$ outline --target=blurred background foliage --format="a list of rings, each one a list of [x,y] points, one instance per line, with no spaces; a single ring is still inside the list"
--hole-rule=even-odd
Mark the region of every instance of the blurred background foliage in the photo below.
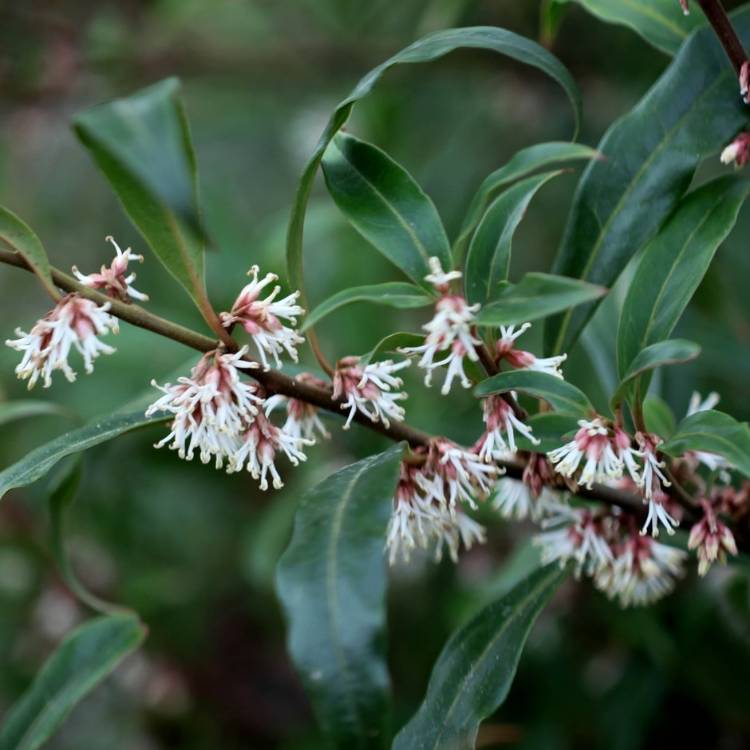
[[[6,1],[0,4],[0,200],[37,230],[55,265],[92,271],[111,257],[105,234],[139,251],[147,250],[68,126],[73,114],[97,102],[126,94],[168,75],[181,76],[198,156],[206,224],[216,245],[207,262],[210,294],[218,309],[228,309],[251,263],[282,273],[285,226],[296,181],[330,111],[364,72],[425,32],[454,25],[492,24],[537,38],[540,10],[534,0],[139,0]],[[286,543],[300,492],[336,468],[383,446],[372,434],[357,428],[313,449],[307,466],[288,473],[284,491],[262,494],[248,475],[230,477],[150,448],[160,431],[150,428],[102,446],[85,456],[85,479],[69,518],[68,550],[81,577],[94,592],[137,609],[151,630],[145,647],[77,709],[51,746],[57,750],[320,748],[306,699],[284,651],[284,627],[273,591],[274,564]],[[624,612],[587,586],[567,585],[533,631],[508,701],[479,734],[481,747],[562,748],[718,747],[728,749],[750,747],[750,590],[746,570],[737,565],[681,586],[677,594],[654,608]],[[435,201],[453,235],[476,185],[519,148],[537,141],[568,139],[572,129],[567,101],[544,76],[487,53],[456,53],[437,63],[398,70],[358,107],[348,129],[384,148],[413,173]],[[490,542],[464,556],[458,566],[421,560],[392,572],[389,645],[397,727],[412,713],[424,692],[431,665],[450,631],[535,561],[526,543],[530,529],[487,516]],[[49,552],[46,481],[6,498],[0,506],[0,715],[19,694],[63,632],[89,615],[62,584]],[[699,362],[667,371],[655,387],[680,416],[693,389],[720,391],[724,409],[747,420],[750,363],[748,219],[746,215],[714,264],[678,332],[705,347]],[[669,60],[626,29],[603,25],[576,6],[568,8],[553,47],[582,88],[585,112],[582,140],[594,146],[609,123],[636,103]],[[176,344],[123,325],[116,355],[98,360],[96,374],[34,395],[62,403],[81,419],[112,410],[192,361],[188,352]],[[399,278],[345,223],[320,187],[308,217],[306,241],[308,293],[314,303],[347,286]],[[573,172],[544,187],[517,235],[513,278],[525,271],[550,269],[577,177]],[[363,352],[392,330],[417,330],[425,314],[361,306],[325,319],[319,331],[329,357]],[[467,393],[440,400],[409,373],[409,419],[420,426],[471,443],[479,430],[479,411]],[[602,405],[608,394],[616,321],[615,294],[566,371]],[[41,316],[48,303],[30,275],[1,267],[3,339]],[[202,323],[185,295],[147,251],[136,287],[150,294],[153,311],[201,329]],[[8,465],[30,448],[70,427],[71,417],[47,416],[3,425],[0,465]],[[13,376],[16,354],[4,347],[0,353],[0,401],[25,397]]]

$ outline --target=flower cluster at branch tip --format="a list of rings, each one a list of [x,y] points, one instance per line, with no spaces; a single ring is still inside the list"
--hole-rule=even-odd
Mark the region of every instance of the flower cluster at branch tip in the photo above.
[[[750,160],[750,133],[742,132],[736,136],[734,140],[723,149],[720,156],[721,163],[728,165],[733,163],[738,168],[743,168]]]
[[[75,265],[71,269],[80,283],[93,289],[100,290],[112,297],[127,303],[133,299],[141,301],[148,301],[149,296],[135,289],[132,285],[136,277],[135,273],[127,274],[130,261],[143,262],[143,255],[135,254],[129,247],[123,252],[112,236],[108,236],[104,239],[113,245],[116,251],[116,255],[109,267],[102,265],[99,272],[86,275],[82,274]]]
[[[428,333],[422,346],[401,348],[402,353],[412,355],[421,355],[417,365],[426,371],[424,385],[431,386],[432,371],[447,364],[447,370],[441,393],[446,396],[450,391],[454,379],[458,378],[464,388],[469,388],[472,384],[464,370],[464,362],[466,358],[475,362],[480,358],[476,348],[482,344],[472,333],[475,315],[480,308],[479,304],[469,305],[463,296],[451,293],[450,287],[451,281],[462,278],[459,271],[444,272],[438,258],[434,257],[430,259],[431,273],[424,278],[432,284],[441,297],[435,305],[435,314],[431,321],[422,327]],[[439,359],[435,360],[440,355],[446,355]]]
[[[524,369],[542,372],[553,376],[562,379],[563,375],[560,367],[567,358],[566,354],[545,358],[538,358],[529,352],[516,348],[515,341],[531,327],[531,323],[527,322],[517,328],[513,326],[500,326],[500,337],[496,344],[496,356],[498,362],[506,362],[515,369]]]
[[[16,329],[17,339],[6,340],[6,345],[23,353],[22,362],[14,369],[19,379],[27,380],[30,391],[41,377],[44,388],[50,387],[54,370],[61,370],[69,382],[73,382],[77,376],[68,361],[71,348],[75,348],[83,358],[86,373],[93,372],[93,361],[101,354],[112,354],[116,349],[101,342],[98,337],[111,333],[118,333],[118,320],[108,313],[109,303],[101,305],[75,294],[69,294],[62,298],[51,311],[35,324],[29,333]]]
[[[259,298],[264,288],[278,279],[275,274],[269,273],[259,280],[259,268],[256,264],[248,273],[253,280],[243,288],[233,305],[230,312],[221,312],[220,317],[222,325],[228,329],[239,322],[251,337],[256,347],[264,369],[269,370],[268,355],[272,356],[277,367],[281,366],[280,355],[286,352],[293,361],[298,362],[297,346],[305,340],[294,329],[297,323],[296,317],[305,313],[296,302],[301,292],[296,291],[279,300],[275,299],[281,290],[278,284],[264,300]],[[281,319],[288,321],[292,327],[282,324]]]
[[[347,356],[338,361],[333,377],[333,398],[342,401],[340,408],[350,410],[343,429],[348,429],[354,416],[358,411],[374,422],[380,422],[388,428],[390,420],[403,421],[406,411],[398,402],[407,398],[407,393],[396,390],[402,387],[403,381],[393,374],[411,365],[408,360],[395,363],[389,359],[361,366],[359,356]]]

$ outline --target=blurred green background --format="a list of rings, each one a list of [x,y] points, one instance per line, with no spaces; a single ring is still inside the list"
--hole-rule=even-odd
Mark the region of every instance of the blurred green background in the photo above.
[[[203,330],[187,297],[149,253],[70,129],[71,116],[94,103],[128,93],[168,75],[181,76],[198,156],[206,223],[217,247],[208,258],[208,286],[217,309],[228,309],[252,263],[283,274],[285,226],[297,178],[331,110],[363,73],[425,32],[456,25],[492,24],[537,37],[540,14],[536,0],[197,0],[26,2],[0,2],[0,202],[24,218],[42,238],[55,265],[91,271],[110,258],[107,233],[147,255],[135,286],[151,295],[150,310]],[[50,747],[59,750],[321,748],[307,702],[284,650],[285,630],[273,589],[274,564],[287,541],[300,492],[336,468],[383,446],[372,434],[357,428],[311,450],[308,465],[286,473],[285,490],[260,494],[249,475],[230,477],[150,447],[162,430],[149,428],[95,449],[86,456],[84,482],[69,519],[68,549],[80,576],[93,591],[137,609],[151,630],[146,646],[76,710]],[[479,734],[481,747],[557,748],[750,747],[750,596],[747,568],[715,569],[705,582],[690,580],[657,608],[623,612],[586,585],[567,585],[532,633],[510,698]],[[452,236],[477,184],[519,148],[537,141],[569,139],[572,127],[568,103],[544,76],[488,53],[459,53],[431,65],[393,71],[356,111],[348,129],[380,145],[411,171],[434,199]],[[525,544],[532,529],[486,517],[490,541],[454,565],[421,560],[392,572],[388,647],[395,694],[394,727],[406,720],[421,699],[432,664],[451,630],[533,561]],[[65,589],[49,553],[46,480],[6,498],[0,506],[0,716],[27,685],[44,658],[67,630],[90,615]],[[693,389],[721,391],[724,409],[747,420],[750,371],[748,217],[722,250],[678,332],[703,344],[704,357],[689,367],[673,368],[655,385],[680,416]],[[576,6],[569,8],[553,48],[582,87],[585,115],[582,141],[595,144],[610,122],[633,106],[669,62],[627,29],[603,25]],[[65,405],[84,418],[114,409],[196,359],[179,345],[123,325],[116,355],[98,360],[95,374],[33,394]],[[347,286],[399,278],[345,223],[319,185],[310,210],[306,233],[307,292],[314,303]],[[548,269],[561,235],[579,167],[542,190],[517,236],[513,273]],[[325,320],[319,330],[328,357],[364,352],[391,330],[418,330],[425,313],[358,306]],[[408,377],[409,420],[468,443],[480,432],[479,409],[466,393],[439,400],[413,371]],[[592,338],[573,353],[567,375],[605,403],[615,326],[605,308]],[[2,339],[41,316],[49,304],[29,274],[0,267]],[[66,417],[40,417],[3,426],[0,453],[2,467],[72,424]],[[0,402],[26,396],[13,374],[17,353],[0,350]]]

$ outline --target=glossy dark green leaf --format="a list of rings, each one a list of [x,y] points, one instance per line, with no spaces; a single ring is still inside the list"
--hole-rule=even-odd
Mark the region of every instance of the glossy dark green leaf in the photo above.
[[[47,290],[55,297],[59,293],[52,279],[49,262],[46,252],[40,240],[30,227],[17,216],[6,208],[0,206],[0,245],[4,244],[10,249],[22,257]]]
[[[708,410],[699,412],[685,418],[678,426],[674,434],[659,449],[672,457],[678,457],[689,451],[696,451],[716,454],[723,457],[734,467],[747,477],[750,477],[750,429],[746,422],[739,422],[732,417],[719,411]]]
[[[517,446],[519,450],[535,451],[545,453],[561,446],[566,440],[566,436],[579,430],[578,421],[579,417],[569,414],[554,412],[544,412],[530,416],[526,423],[532,428],[534,437],[541,442],[534,443],[520,435],[515,436]]]
[[[435,299],[416,286],[405,282],[388,282],[380,284],[362,286],[349,288],[335,294],[317,306],[307,315],[301,328],[302,331],[316,324],[327,315],[349,304],[357,302],[365,302],[405,309],[422,307],[434,304]]]
[[[386,570],[383,550],[386,530],[396,487],[403,445],[396,445],[386,452],[360,461],[333,474],[303,496],[297,513],[292,539],[278,566],[277,589],[289,623],[288,648],[310,698],[320,726],[330,745],[337,748],[386,748],[388,728],[389,681],[384,652]]]
[[[675,417],[670,407],[664,400],[657,396],[652,396],[647,397],[644,401],[643,406],[644,420],[648,431],[656,434],[665,439],[669,438],[674,432],[676,427],[676,422]]]
[[[698,357],[702,348],[696,343],[682,339],[670,339],[652,344],[646,347],[634,358],[611,399],[613,407],[627,397],[630,390],[641,375],[663,366],[688,362]]]
[[[508,279],[510,268],[513,236],[525,214],[532,199],[539,189],[554,177],[560,175],[562,171],[553,171],[529,177],[512,186],[498,196],[484,214],[470,242],[465,264],[464,276],[465,294],[471,304],[478,303],[485,304],[498,296],[500,283]]]
[[[28,485],[42,477],[62,459],[90,448],[136,429],[168,420],[170,415],[159,415],[148,418],[144,416],[145,405],[136,409],[104,415],[81,427],[66,433],[33,450],[13,465],[0,472],[0,499],[10,490]]]
[[[500,190],[516,180],[526,177],[536,170],[556,164],[569,161],[595,159],[601,156],[598,151],[587,146],[573,142],[547,142],[532,145],[517,152],[507,163],[484,179],[468,208],[459,234],[454,246],[457,255],[463,252],[464,245],[469,241],[492,199]]]
[[[0,403],[0,426],[16,420],[39,416],[61,416],[72,417],[73,415],[69,410],[62,406],[53,402],[40,400],[28,399],[21,399],[12,401]]]
[[[0,750],[36,750],[45,744],[65,720],[74,707],[95,687],[116,668],[122,659],[142,643],[146,635],[146,629],[135,616],[120,614],[95,619],[78,628],[67,637],[49,658],[19,701],[12,707],[0,728]]]
[[[575,0],[592,14],[607,22],[626,26],[632,29],[653,46],[669,55],[675,55],[681,45],[693,30],[705,24],[705,19],[699,7],[694,7],[689,15],[684,15],[679,5],[670,0]],[[554,0],[559,5],[570,0]]]
[[[346,134],[337,134],[326,151],[322,163],[327,187],[336,204],[352,225],[380,252],[420,286],[432,287],[423,279],[430,273],[428,261],[431,256],[438,257],[444,270],[449,270],[452,264],[448,239],[434,204],[409,174],[379,148]]]
[[[210,323],[213,314],[207,298],[204,280],[204,248],[197,197],[197,168],[188,125],[180,94],[180,82],[170,78],[123,98],[87,110],[75,118],[76,133],[110,183],[127,213],[165,267],[185,288]]]
[[[656,233],[685,193],[701,160],[717,153],[747,121],[747,110],[738,96],[736,77],[711,29],[703,29],[687,40],[669,67],[636,107],[610,127],[598,147],[606,159],[589,163],[579,183],[568,222],[553,270],[557,273],[610,287],[628,262]],[[591,304],[552,318],[546,323],[545,348],[550,353],[570,350],[596,306]],[[750,39],[750,9],[744,9],[733,16],[740,34],[746,42]]]
[[[550,406],[558,412],[583,416],[593,412],[593,408],[585,394],[573,385],[562,379],[547,373],[529,370],[519,369],[502,372],[487,379],[477,385],[474,390],[474,394],[480,398],[499,393],[503,393],[514,390],[545,400]]]
[[[555,565],[536,570],[499,599],[483,609],[466,625],[457,631],[446,644],[432,672],[424,701],[415,715],[399,733],[394,741],[393,750],[470,750],[474,748],[480,723],[497,709],[508,695],[528,635],[537,617],[560,585],[566,573]]]
[[[302,290],[304,286],[302,264],[304,220],[313,182],[324,153],[331,141],[346,122],[355,104],[370,93],[385,72],[395,65],[423,63],[438,59],[455,50],[462,48],[482,49],[499,53],[536,68],[550,76],[563,88],[573,107],[577,131],[580,118],[580,96],[571,75],[558,59],[538,44],[507,30],[494,27],[469,27],[442,31],[428,35],[405,48],[366,74],[356,85],[352,91],[335,109],[300,179],[290,219],[287,240],[287,264],[290,283],[292,287]]]
[[[719,246],[734,226],[740,207],[750,191],[750,181],[729,177],[724,177],[707,184],[687,196],[660,232],[646,248],[629,288],[622,310],[618,334],[618,368],[621,376],[629,370],[634,360],[644,348],[668,337],[672,331],[704,276]]]
[[[482,308],[476,316],[476,325],[485,326],[512,325],[537,320],[598,298],[607,293],[606,288],[575,279],[548,274],[532,272],[525,275],[518,284],[504,286],[491,303]]]
[[[363,366],[372,361],[380,359],[381,355],[386,354],[391,355],[400,353],[401,348],[421,346],[424,342],[424,335],[407,332],[398,332],[389,335],[380,340],[373,349],[360,357],[360,364]]]

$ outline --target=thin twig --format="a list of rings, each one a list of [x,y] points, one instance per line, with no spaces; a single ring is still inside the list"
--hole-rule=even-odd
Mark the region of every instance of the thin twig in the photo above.
[[[717,36],[738,76],[743,65],[749,58],[720,0],[697,0]]]

